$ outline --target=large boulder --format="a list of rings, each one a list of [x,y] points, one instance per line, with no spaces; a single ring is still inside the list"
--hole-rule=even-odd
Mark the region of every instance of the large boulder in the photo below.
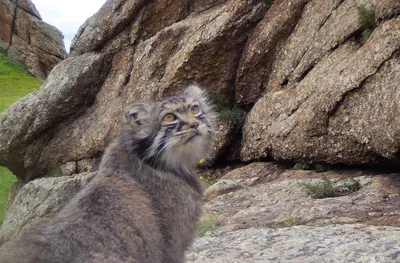
[[[22,233],[27,231],[45,219],[50,217],[60,210],[67,202],[93,178],[94,173],[84,173],[71,176],[64,176],[53,178],[43,178],[32,181],[24,185],[17,191],[9,202],[9,205],[7,209],[7,214],[0,230],[0,244],[13,239]]]
[[[320,162],[354,164],[391,163],[400,163],[400,121],[397,117],[400,113],[400,93],[398,89],[400,78],[400,20],[399,16],[400,3],[394,0],[376,1],[321,1],[317,0],[305,1],[276,1],[259,24],[247,44],[241,63],[244,69],[240,69],[237,82],[237,103],[249,104],[256,103],[248,115],[244,125],[241,152],[241,159],[246,161],[268,157],[309,162]],[[361,21],[362,13],[360,9],[367,8],[369,2],[369,8],[375,12],[377,25],[368,40],[365,25]],[[280,25],[289,20],[292,27],[291,32],[283,31]],[[293,13],[290,21],[286,16],[276,17],[276,12],[285,14],[285,10]],[[286,7],[292,2],[297,2],[293,10]],[[298,18],[295,22],[292,17]]]
[[[15,0],[2,0],[0,3],[0,46],[4,48],[8,48],[8,55],[22,62],[26,67],[30,73],[41,79],[45,79],[54,66],[67,57],[64,45],[62,33],[58,29],[44,22],[41,17],[34,4],[29,0],[13,1]]]
[[[7,166],[21,179],[26,181],[38,176],[43,176],[50,167],[71,162],[97,162],[92,160],[100,156],[106,143],[118,132],[124,107],[133,101],[158,99],[181,92],[188,84],[197,83],[213,95],[223,95],[225,108],[232,107],[235,75],[245,41],[253,28],[263,16],[267,8],[265,1],[178,1],[128,1],[116,0],[107,2],[102,9],[85,23],[79,31],[72,45],[70,58],[62,62],[52,71],[43,87],[33,94],[26,97],[9,108],[0,119],[0,129],[2,133],[0,140],[0,164]],[[212,155],[215,159],[228,149],[241,119],[219,119],[217,127],[216,138],[219,142],[214,148]],[[154,19],[161,13],[164,19]]]
[[[87,53],[81,56],[67,59],[56,66],[42,87],[38,90],[26,96],[6,110],[0,118],[0,149],[1,164],[7,167],[23,181],[27,181],[45,174],[54,167],[66,163],[58,160],[63,156],[68,147],[67,138],[79,140],[83,138],[74,136],[87,129],[87,123],[80,123],[67,134],[60,134],[60,130],[69,126],[71,121],[85,114],[94,102],[99,91],[110,69],[110,56],[96,53]],[[51,141],[55,142],[61,138],[54,135],[58,133],[63,136],[58,146],[51,149],[46,147]],[[98,124],[98,119],[93,120]]]

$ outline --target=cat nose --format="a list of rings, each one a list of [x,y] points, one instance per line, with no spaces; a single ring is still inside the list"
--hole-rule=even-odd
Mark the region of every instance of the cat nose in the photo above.
[[[199,122],[195,121],[193,122],[188,126],[191,128],[199,128],[197,127],[201,124]]]

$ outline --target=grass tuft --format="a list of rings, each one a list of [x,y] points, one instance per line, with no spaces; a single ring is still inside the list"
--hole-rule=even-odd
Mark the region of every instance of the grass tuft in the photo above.
[[[225,120],[238,121],[240,121],[243,115],[243,111],[240,109],[235,107],[233,108],[226,108],[222,109],[219,113],[220,117]]]
[[[210,178],[202,176],[199,176],[199,179],[207,185],[207,187],[212,186],[214,184],[218,182],[218,178]]]
[[[212,232],[210,233],[214,234],[217,230],[219,225],[219,215],[208,215],[210,216],[203,217],[200,222],[198,226],[197,232],[197,236],[202,237],[206,235],[206,233]]]
[[[21,74],[28,74],[23,64],[18,61],[11,58],[7,56],[7,51],[1,48],[0,49],[0,76],[9,76],[7,77],[17,76]]]
[[[376,19],[376,14],[374,9],[367,8],[366,6],[358,6],[358,13],[360,24],[361,24],[363,41],[365,41],[370,37],[377,26]]]
[[[244,114],[243,110],[237,107],[230,107],[228,101],[229,101],[226,96],[219,94],[210,94],[210,96],[209,97],[213,99],[213,103],[215,111],[218,113],[221,119],[229,121],[240,121],[242,118]]]
[[[311,168],[309,164],[305,163],[296,163],[293,168],[293,169],[298,170],[310,170]]]
[[[321,164],[316,164],[315,166],[315,170],[318,174],[319,173],[325,172],[330,170],[330,166],[329,165]]]
[[[48,169],[46,177],[59,177],[63,175],[63,172],[60,164],[55,164],[53,165]]]
[[[359,181],[352,179],[346,181],[343,185],[339,185],[332,182],[326,178],[324,178],[323,181],[319,181],[300,184],[305,192],[313,198],[318,199],[330,197],[334,197],[347,195],[354,192],[361,190],[361,185]]]
[[[344,187],[348,189],[351,192],[355,192],[360,190],[361,189],[361,185],[359,181],[352,179],[348,180],[348,181],[344,183]]]
[[[324,181],[305,183],[302,184],[303,188],[312,198],[321,199],[321,198],[334,197],[335,195],[335,187],[332,182],[327,179],[322,180]]]
[[[285,226],[290,227],[294,226],[299,224],[298,220],[294,217],[289,217],[285,219],[281,222],[283,222]]]

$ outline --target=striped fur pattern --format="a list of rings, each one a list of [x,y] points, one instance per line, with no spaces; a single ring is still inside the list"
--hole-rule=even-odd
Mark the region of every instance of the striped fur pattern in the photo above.
[[[125,125],[121,133],[108,145],[101,162],[100,167],[95,178],[53,217],[0,248],[0,263],[122,263],[184,263],[184,253],[192,241],[195,228],[201,213],[203,190],[198,178],[190,170],[198,160],[205,157],[211,145],[213,112],[203,92],[196,85],[187,89],[183,96],[169,98],[161,102],[132,104],[125,113]]]
[[[169,170],[173,172],[179,171],[184,172],[188,171],[196,162],[205,157],[211,146],[213,128],[212,125],[215,115],[209,102],[203,91],[197,86],[190,86],[181,97],[171,97],[159,102],[149,103],[136,103],[129,106],[126,111],[125,120],[129,128],[123,131],[123,135],[128,143],[127,147],[141,158],[147,163],[157,168]],[[170,120],[165,120],[165,115],[169,115]]]

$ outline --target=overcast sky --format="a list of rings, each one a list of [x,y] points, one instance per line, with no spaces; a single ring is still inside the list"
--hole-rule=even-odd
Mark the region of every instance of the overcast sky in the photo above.
[[[66,50],[69,52],[71,42],[80,26],[90,17],[99,10],[102,5],[107,1],[105,0],[70,0],[66,1],[60,0],[32,0],[42,17],[44,21],[54,26],[59,29],[63,33]]]

